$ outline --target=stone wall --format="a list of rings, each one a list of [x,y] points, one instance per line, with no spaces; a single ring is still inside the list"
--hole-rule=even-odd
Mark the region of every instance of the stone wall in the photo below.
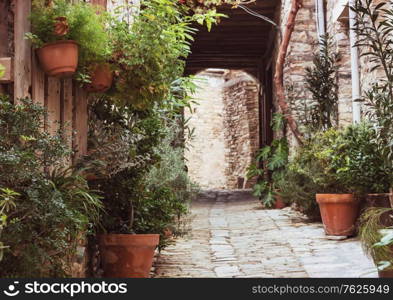
[[[333,50],[339,54],[339,60],[337,63],[338,70],[337,75],[338,90],[339,102],[338,106],[339,120],[339,125],[344,126],[350,124],[352,121],[352,90],[350,40],[349,21],[348,8],[344,8],[347,1],[338,0],[340,1],[328,1],[326,5],[326,24],[327,32],[329,35],[333,44]]]
[[[311,66],[313,53],[318,50],[318,35],[316,25],[315,0],[304,0],[302,8],[299,11],[296,21],[295,29],[291,39],[284,71],[284,81],[286,88],[293,86],[293,90],[288,96],[292,97],[294,101],[311,101],[312,97],[306,89],[305,82],[305,71],[306,67]],[[338,108],[339,120],[339,125],[344,126],[352,123],[353,118],[352,111],[352,90],[350,40],[348,0],[337,0],[333,1],[327,0],[325,4],[326,33],[330,36],[333,45],[333,49],[339,54],[337,78],[339,102]],[[373,65],[370,61],[370,57],[366,56],[360,56],[359,63],[360,81],[361,93],[364,94],[372,83],[385,77],[381,69],[377,69],[371,72]],[[277,16],[276,20],[280,25],[281,31],[284,32],[285,28],[285,24],[288,16],[291,0],[282,0],[281,8],[277,12]],[[275,62],[280,39],[278,34],[272,63]],[[288,136],[292,147],[296,144],[289,130]],[[368,49],[361,48],[360,52],[367,52]],[[374,0],[375,5],[379,3],[383,0]],[[366,108],[363,104],[362,109],[364,114]],[[296,117],[297,112],[293,111]]]
[[[204,80],[199,83],[200,88],[195,96],[199,104],[193,106],[193,113],[185,112],[185,117],[190,119],[189,123],[190,127],[195,128],[194,137],[187,148],[185,155],[189,174],[192,179],[201,185],[202,189],[226,189],[249,188],[251,183],[246,181],[246,169],[250,165],[259,146],[258,99],[258,88],[253,78],[241,71],[236,72],[223,70],[214,70],[210,69],[197,75]]]
[[[194,98],[199,104],[193,106],[193,114],[185,110],[185,118],[191,118],[189,122],[189,126],[194,129],[194,137],[187,148],[185,156],[190,177],[199,184],[202,188],[207,189],[209,188],[222,189],[226,188],[226,183],[225,170],[227,169],[225,140],[224,139],[224,106],[222,94],[222,87],[224,83],[223,72],[214,73],[212,72],[204,72],[197,75],[202,80],[198,82],[199,88]]]
[[[254,182],[247,182],[246,175],[247,169],[252,162],[259,147],[259,125],[258,114],[259,110],[258,101],[258,86],[252,77],[243,72],[229,72],[226,77],[227,82],[224,87],[224,98],[225,115],[224,119],[225,135],[225,139],[228,149],[226,158],[228,165],[226,171],[227,187],[232,188],[249,188]]]

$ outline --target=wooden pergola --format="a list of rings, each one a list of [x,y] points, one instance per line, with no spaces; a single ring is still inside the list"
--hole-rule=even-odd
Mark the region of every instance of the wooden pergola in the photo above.
[[[225,69],[242,70],[252,75],[258,80],[261,87],[260,100],[260,146],[270,144],[272,137],[270,125],[273,97],[272,93],[273,79],[272,63],[275,38],[278,32],[274,25],[265,20],[250,14],[240,7],[234,8],[228,6],[224,6],[218,11],[225,14],[229,17],[227,18],[222,18],[220,23],[212,28],[210,32],[204,27],[200,26],[194,42],[192,45],[192,53],[188,58],[186,62],[186,74],[195,74],[207,68],[218,68]],[[256,0],[256,2],[245,5],[251,10],[274,21],[276,13],[281,3],[281,0]]]
[[[192,46],[192,53],[187,60],[186,72],[189,74],[196,73],[204,69],[209,68],[241,69],[253,74],[256,74],[262,65],[266,63],[272,50],[276,31],[273,25],[255,16],[251,15],[241,8],[233,8],[229,6],[224,6],[220,11],[228,16],[228,18],[222,18],[219,24],[213,27],[210,32],[204,27],[199,27],[199,31]],[[279,0],[257,0],[245,6],[262,15],[274,20]]]

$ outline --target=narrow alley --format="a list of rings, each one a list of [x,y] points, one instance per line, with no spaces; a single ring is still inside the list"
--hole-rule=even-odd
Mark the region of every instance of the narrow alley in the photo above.
[[[268,210],[262,209],[259,201],[250,195],[249,191],[245,190],[226,191],[212,190],[201,194],[197,201],[192,204],[191,220],[192,232],[184,237],[177,239],[176,244],[168,247],[156,258],[155,269],[155,277],[189,277],[193,278],[208,277],[256,277],[261,278],[280,277],[284,278],[297,277],[377,277],[372,261],[363,254],[359,240],[355,238],[343,240],[331,240],[326,237],[321,223],[310,223],[298,213],[288,208],[281,210]]]

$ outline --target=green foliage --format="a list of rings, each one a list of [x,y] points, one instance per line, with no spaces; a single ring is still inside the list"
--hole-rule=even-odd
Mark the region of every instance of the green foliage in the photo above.
[[[171,83],[182,75],[184,67],[184,60],[190,52],[190,41],[195,30],[190,27],[190,21],[184,17],[174,2],[167,0],[150,0],[144,2],[139,15],[135,17],[131,24],[128,18],[119,19],[119,16],[114,16],[111,21],[110,33],[113,50],[113,63],[118,76],[112,94],[113,100],[119,105],[130,105],[137,109],[145,109],[164,99],[169,95]]]
[[[337,68],[336,63],[338,59],[338,54],[331,51],[332,46],[328,36],[324,36],[321,41],[320,46],[320,51],[314,55],[313,63],[313,67],[306,68],[306,84],[307,88],[311,93],[313,97],[313,103],[305,105],[305,109],[303,112],[302,122],[310,132],[316,132],[322,130],[326,130],[337,125],[338,121],[338,86],[336,82],[336,78]]]
[[[105,96],[93,103],[91,108],[92,114],[91,119],[89,144],[90,154],[86,159],[85,167],[89,173],[94,173],[95,179],[90,182],[92,187],[101,191],[104,196],[105,213],[101,217],[102,231],[114,233],[161,233],[160,249],[167,244],[167,230],[176,234],[180,231],[181,218],[187,213],[187,204],[196,192],[196,187],[191,182],[185,170],[183,155],[184,142],[182,127],[185,123],[182,117],[182,110],[188,107],[191,100],[188,93],[194,89],[194,84],[185,77],[174,82],[171,87],[171,95],[158,106],[148,110],[140,111],[124,106],[117,107]]]
[[[20,99],[20,104],[14,106],[4,96],[0,101],[0,197],[1,238],[4,257],[0,264],[0,273],[2,277],[18,277],[69,276],[70,261],[75,253],[78,240],[82,233],[90,229],[93,222],[97,221],[98,211],[101,206],[99,199],[88,187],[86,181],[80,176],[76,170],[67,170],[64,165],[71,153],[62,139],[61,132],[53,136],[43,132],[44,109],[27,99]]]
[[[275,197],[277,193],[277,188],[276,184],[281,178],[288,162],[289,150],[288,142],[285,136],[274,140],[270,146],[266,146],[261,149],[257,155],[255,163],[248,168],[247,177],[250,179],[258,176],[258,182],[253,187],[253,193],[256,197],[260,197],[264,206],[270,208],[275,204]],[[276,132],[284,129],[285,123],[285,119],[283,115],[277,113],[273,115],[272,126]]]
[[[385,158],[385,164],[391,167],[393,155],[393,42],[391,38],[391,33],[393,29],[393,11],[389,4],[385,1],[380,2],[376,6],[372,0],[368,0],[364,1],[356,0],[353,9],[357,13],[356,32],[359,37],[357,45],[362,51],[362,56],[367,56],[374,65],[369,72],[379,69],[384,73],[384,78],[380,80],[376,80],[367,92],[362,100],[368,109],[366,113],[375,124],[377,135],[377,141]]]
[[[315,197],[315,193],[355,193],[359,194],[376,193],[384,193],[388,191],[391,181],[391,169],[385,167],[382,153],[378,150],[378,146],[375,142],[376,134],[370,124],[360,123],[340,130],[332,129],[317,134],[309,140],[305,144],[292,159],[282,177],[277,184],[284,201],[293,202],[306,214],[313,218],[317,218],[319,214]]]
[[[386,169],[383,164],[383,158],[375,142],[375,132],[370,124],[364,123],[349,126],[343,130],[332,129],[316,134],[304,147],[301,151],[302,155],[297,162],[299,169],[309,169],[315,164],[321,171],[313,175],[313,181],[321,187],[319,193],[378,193],[387,192],[391,178],[390,169]]]
[[[393,253],[391,245],[393,245],[393,233],[392,235],[393,228],[387,228],[382,220],[389,216],[393,221],[393,210],[389,208],[377,208],[373,207],[366,210],[362,215],[360,219],[360,237],[363,248],[367,254],[371,256],[377,265],[379,270],[392,269],[393,263]]]
[[[54,0],[52,5],[47,6],[44,0],[35,0],[33,3],[33,9],[30,17],[32,25],[32,32],[25,35],[31,40],[34,47],[39,48],[48,43],[60,40],[75,40],[79,45],[79,69],[83,71],[86,67],[87,69],[91,63],[105,61],[110,57],[109,37],[105,28],[107,21],[107,15],[98,7],[83,2],[73,3],[67,0]],[[68,28],[68,32],[64,35],[56,35],[54,31],[56,19],[60,17],[65,17]],[[98,15],[97,11],[102,11]]]

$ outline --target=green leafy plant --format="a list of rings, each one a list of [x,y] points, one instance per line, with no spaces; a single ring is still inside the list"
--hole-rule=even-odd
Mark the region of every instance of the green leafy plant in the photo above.
[[[319,216],[318,207],[315,200],[315,193],[355,193],[359,195],[370,193],[387,193],[391,182],[391,170],[384,165],[384,158],[375,141],[376,137],[375,129],[368,123],[361,124],[351,125],[344,129],[331,129],[317,134],[309,140],[305,144],[291,160],[278,185],[284,200],[295,203],[300,209],[312,218]]]
[[[184,74],[185,58],[190,54],[190,45],[193,40],[193,36],[197,30],[192,26],[197,22],[201,24],[207,23],[208,28],[212,26],[214,17],[219,14],[212,12],[190,16],[176,2],[168,0],[146,0],[141,7],[139,14],[130,18],[121,14],[113,16],[110,23],[109,31],[113,55],[111,61],[114,67],[116,78],[114,87],[109,93],[114,102],[118,105],[129,106],[141,110],[149,108],[169,97],[172,83]]]
[[[288,142],[285,136],[281,138],[275,139],[270,146],[263,147],[256,156],[256,162],[248,168],[247,177],[250,179],[256,177],[260,178],[253,188],[254,195],[261,198],[263,204],[267,207],[272,207],[276,201],[277,189],[276,182],[279,181],[283,173],[288,162],[289,150]],[[283,115],[278,113],[273,116],[272,124],[274,132],[278,132],[284,129],[285,123],[285,119]]]
[[[71,153],[62,137],[62,133],[51,135],[44,132],[43,121],[46,115],[45,109],[28,99],[20,99],[17,105],[10,103],[7,98],[1,97],[0,102],[0,195],[1,238],[4,256],[0,264],[0,273],[2,277],[54,277],[71,276],[71,262],[74,258],[78,242],[86,232],[92,229],[92,224],[97,221],[101,204],[98,196],[88,187],[87,183],[75,169],[67,169],[65,164]]]
[[[16,206],[15,201],[17,196],[20,196],[20,194],[8,188],[1,188],[0,191],[0,263],[3,258],[5,249],[9,248],[8,246],[4,245],[4,244],[1,240],[1,234],[3,230],[6,227],[7,223],[7,214],[11,212]]]
[[[338,86],[336,80],[337,67],[336,63],[338,59],[338,54],[331,51],[332,45],[329,36],[324,36],[320,42],[320,51],[314,55],[313,64],[315,66],[306,68],[306,86],[313,96],[313,102],[305,105],[305,109],[303,112],[303,125],[312,132],[316,132],[321,130],[325,130],[338,125]]]
[[[84,165],[86,170],[94,175],[90,183],[92,187],[101,191],[104,196],[105,213],[101,217],[101,231],[112,233],[138,234],[147,233],[156,233],[161,234],[160,249],[166,245],[168,240],[167,231],[177,234],[182,232],[180,226],[183,217],[187,212],[187,204],[196,192],[196,188],[187,175],[183,158],[184,139],[180,125],[184,124],[181,111],[193,100],[187,94],[194,89],[194,84],[185,78],[174,81],[171,87],[171,95],[163,101],[150,109],[141,111],[124,106],[113,105],[110,98],[104,95],[91,105],[91,119],[89,145],[89,154]]]
[[[367,254],[371,256],[378,267],[379,270],[388,270],[393,268],[393,248],[392,250],[393,241],[392,228],[388,227],[382,220],[386,220],[386,217],[390,218],[390,225],[393,221],[393,210],[389,208],[368,208],[362,215],[360,219],[360,237],[363,248]]]
[[[370,71],[380,70],[385,75],[379,80],[374,81],[369,89],[362,100],[367,109],[366,113],[369,118],[375,125],[377,136],[376,140],[385,158],[385,163],[388,167],[392,165],[393,149],[393,43],[389,34],[393,29],[393,11],[386,1],[379,2],[377,5],[371,0],[362,1],[356,0],[354,7],[350,8],[354,10],[357,16],[356,23],[356,32],[359,37],[357,45],[361,51],[361,56],[367,56],[373,65]]]
[[[40,48],[47,43],[54,42],[60,40],[73,40],[77,42],[79,46],[79,62],[78,71],[83,74],[78,77],[88,76],[88,72],[94,63],[100,62],[104,62],[109,59],[111,52],[108,33],[106,31],[106,27],[108,15],[102,11],[102,8],[83,2],[73,2],[66,0],[54,0],[48,5],[47,1],[41,0],[35,0],[30,18],[33,30],[25,35],[32,43],[35,48]],[[60,32],[56,33],[55,27],[58,26]],[[89,82],[89,77],[86,81]]]

